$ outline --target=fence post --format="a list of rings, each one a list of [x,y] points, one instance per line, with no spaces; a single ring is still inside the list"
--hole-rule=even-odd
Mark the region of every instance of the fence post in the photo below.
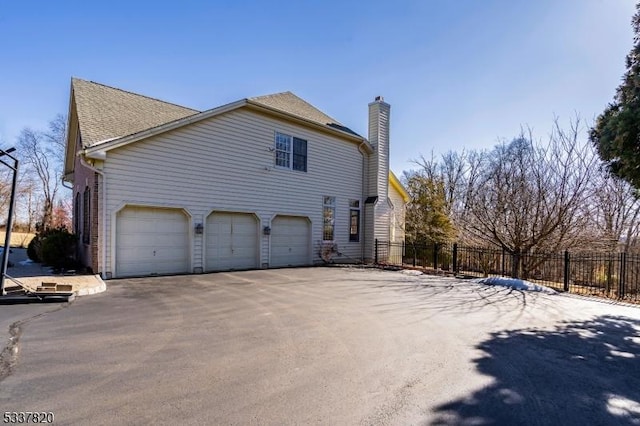
[[[438,244],[434,242],[433,257],[433,268],[436,272],[438,268]]]
[[[454,275],[457,275],[458,271],[457,270],[458,264],[457,266],[457,261],[458,247],[457,243],[454,243],[453,245],[453,249],[452,258],[453,256],[452,263],[453,263],[452,266]]]
[[[569,292],[570,270],[570,256],[568,250],[565,250],[564,254],[563,283],[563,288],[565,292]]]
[[[501,266],[501,270],[502,268],[501,274],[502,276],[506,276],[505,269],[505,264],[506,260],[505,258],[506,256],[504,247],[502,247],[502,251]]]
[[[417,251],[415,243],[415,240],[412,244],[413,253],[412,266],[415,267],[416,265]]]
[[[626,273],[626,262],[627,254],[628,253],[624,252],[620,254],[620,270],[619,279],[618,298],[622,299],[625,295]]]
[[[378,240],[376,237],[375,242],[375,249],[374,260],[374,264],[378,265]]]

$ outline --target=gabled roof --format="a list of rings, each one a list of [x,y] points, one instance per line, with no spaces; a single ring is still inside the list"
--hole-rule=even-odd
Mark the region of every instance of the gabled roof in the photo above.
[[[247,99],[253,103],[258,104],[284,112],[319,124],[328,126],[360,137],[361,136],[331,117],[327,115],[291,92],[285,92],[262,96],[249,98]]]
[[[95,153],[100,156],[104,151],[192,123],[234,110],[238,108],[247,107],[323,129],[357,142],[366,142],[366,139],[290,92],[286,92],[251,98],[247,98],[202,112],[192,109],[94,82],[72,77],[71,91],[70,120],[76,115],[82,141],[82,147],[86,154]],[[74,141],[68,141],[67,154],[75,155]],[[71,173],[72,163],[64,168]],[[367,142],[366,148],[371,149]]]
[[[101,142],[134,134],[138,132],[198,113],[199,111],[97,83],[76,78],[72,78],[72,92],[74,97],[82,141],[84,147],[89,147]]]

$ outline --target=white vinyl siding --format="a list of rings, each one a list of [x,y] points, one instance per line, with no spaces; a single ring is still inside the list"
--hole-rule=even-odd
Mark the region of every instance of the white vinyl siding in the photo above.
[[[364,231],[367,239],[365,257],[373,259],[373,244],[375,239],[386,241],[390,239],[390,209],[387,202],[389,187],[389,128],[390,110],[388,104],[374,102],[369,105],[369,135],[370,141],[374,148],[374,153],[369,157],[368,172],[368,196],[377,196],[377,202],[373,205],[365,206],[365,214],[367,219]]]
[[[393,220],[391,224],[393,228],[391,233],[393,237],[392,240],[398,242],[403,242],[405,239],[404,227],[405,215],[405,204],[404,200],[399,192],[391,185],[389,185],[389,199],[393,205],[394,208],[393,213]]]
[[[112,225],[115,213],[124,203],[131,203],[184,208],[194,218],[206,218],[210,212],[220,210],[256,213],[259,221],[259,266],[269,262],[269,236],[262,235],[262,227],[271,225],[271,219],[277,215],[306,216],[311,222],[312,262],[320,262],[319,247],[322,237],[322,197],[328,193],[336,197],[335,230],[349,229],[348,199],[360,199],[362,192],[362,159],[357,143],[244,109],[240,109],[107,152],[104,168],[107,178],[107,234],[112,242],[115,237]],[[276,130],[308,140],[307,173],[274,167],[274,134]],[[336,241],[341,252],[354,259],[360,259],[360,249],[357,244],[348,244],[348,232],[336,232]],[[195,236],[192,250],[193,254],[192,270],[204,269],[203,236]],[[114,257],[108,245],[106,272],[111,271],[110,263]]]

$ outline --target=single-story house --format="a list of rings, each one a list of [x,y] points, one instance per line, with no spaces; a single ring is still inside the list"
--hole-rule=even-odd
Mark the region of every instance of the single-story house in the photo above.
[[[339,262],[370,262],[374,256],[374,240],[404,241],[404,208],[409,195],[389,167],[389,128],[390,106],[379,96],[369,106],[369,137],[363,137],[290,92],[247,98],[203,112],[94,82],[72,78],[70,94],[64,180],[73,185],[73,227],[79,239],[79,260],[104,278],[311,265],[328,260]]]

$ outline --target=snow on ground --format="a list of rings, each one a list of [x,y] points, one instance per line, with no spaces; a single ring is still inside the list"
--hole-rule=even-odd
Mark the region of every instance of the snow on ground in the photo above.
[[[474,279],[471,281],[478,283],[488,285],[502,286],[518,290],[527,291],[541,292],[549,294],[556,294],[557,292],[551,288],[524,280],[512,278],[500,277],[489,277],[485,278]]]
[[[418,276],[424,274],[420,271],[414,270],[413,270],[406,269],[402,270],[402,273],[406,275]]]

